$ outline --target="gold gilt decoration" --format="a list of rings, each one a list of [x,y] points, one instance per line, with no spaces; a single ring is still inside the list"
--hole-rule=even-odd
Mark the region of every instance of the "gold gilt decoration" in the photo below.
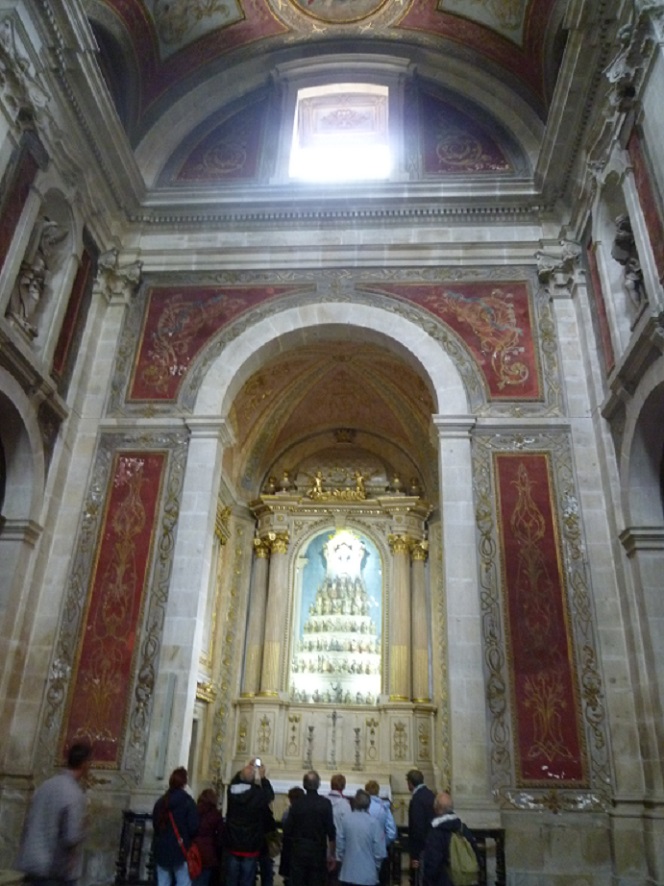
[[[271,721],[267,716],[263,716],[260,721],[257,738],[258,748],[262,754],[269,752],[271,743],[272,730]]]
[[[411,548],[411,556],[413,561],[426,561],[428,557],[428,550],[429,546],[427,540],[418,540],[413,542]]]
[[[425,761],[430,761],[430,731],[427,723],[419,723],[417,731],[418,733],[418,760]]]
[[[374,761],[377,759],[378,751],[377,745],[379,721],[372,717],[366,719],[367,733],[367,753],[366,751],[367,760]]]
[[[316,501],[328,501],[332,500],[351,501],[362,501],[366,499],[365,478],[364,474],[359,470],[354,472],[353,478],[355,482],[355,488],[342,488],[326,489],[324,485],[325,478],[321,470],[317,470],[312,479],[312,484],[306,493],[306,497]]]
[[[221,545],[225,544],[230,536],[229,521],[231,514],[231,510],[229,507],[218,504],[215,520],[215,536]]]
[[[270,553],[270,541],[264,538],[256,537],[253,540],[253,547],[256,558],[269,559]]]
[[[299,733],[300,735],[299,725],[302,717],[298,714],[291,714],[288,716],[289,730],[288,747],[287,752],[289,756],[299,756]]]
[[[388,543],[393,554],[401,554],[408,553],[411,547],[412,540],[408,535],[400,534],[388,534]]]
[[[242,755],[246,754],[247,750],[248,722],[246,717],[242,717],[238,726],[237,749],[237,754]]]
[[[210,703],[216,699],[217,693],[216,688],[212,682],[204,682],[200,681],[197,682],[196,697],[198,700]]]
[[[408,742],[407,725],[402,721],[398,721],[394,723],[393,742],[393,756],[395,760],[403,760],[407,758],[408,748]]]
[[[267,533],[267,540],[270,545],[270,549],[272,553],[282,554],[286,554],[288,550],[289,538],[288,532],[280,532],[278,533],[272,532]]]

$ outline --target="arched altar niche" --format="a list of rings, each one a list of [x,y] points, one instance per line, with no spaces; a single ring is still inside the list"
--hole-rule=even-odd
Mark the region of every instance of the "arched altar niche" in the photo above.
[[[324,778],[336,771],[366,773],[357,779],[372,777],[398,791],[405,790],[405,774],[412,766],[432,771],[436,708],[433,704],[429,672],[431,611],[427,569],[429,504],[419,495],[419,482],[409,481],[407,493],[391,465],[380,470],[365,470],[368,454],[356,452],[341,470],[339,459],[305,471],[276,465],[259,499],[252,503],[256,526],[242,686],[237,703],[234,768],[250,755],[260,755],[277,779],[278,792],[300,782],[302,769],[316,768]]]
[[[296,557],[294,604],[293,643],[289,684],[290,699],[296,703],[375,704],[382,691],[382,657],[381,650],[383,599],[383,566],[378,548],[369,535],[346,528],[339,529],[331,526],[304,543]]]

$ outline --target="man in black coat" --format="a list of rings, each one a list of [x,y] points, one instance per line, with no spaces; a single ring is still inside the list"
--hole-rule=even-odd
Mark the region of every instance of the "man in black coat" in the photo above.
[[[290,808],[284,827],[284,842],[289,841],[290,849],[290,886],[325,886],[328,870],[328,842],[330,846],[329,857],[334,863],[334,845],[336,834],[331,801],[319,795],[320,778],[317,772],[311,770],[303,777],[304,796],[294,801]]]
[[[259,856],[265,840],[265,824],[269,807],[274,798],[274,791],[269,781],[265,776],[265,766],[257,767],[253,759],[234,776],[228,789],[227,811],[224,830],[224,841],[227,852],[227,863],[226,880],[227,886],[254,886]]]
[[[420,874],[422,886],[453,886],[449,868],[450,862],[450,846],[452,835],[455,831],[467,838],[475,854],[478,873],[480,861],[477,844],[473,834],[454,812],[452,799],[449,793],[441,792],[436,795],[434,802],[434,808],[435,816],[431,823],[425,845],[420,858]]]
[[[406,778],[408,789],[411,793],[411,798],[409,806],[408,821],[409,834],[408,841],[410,858],[411,882],[419,882],[420,857],[426,841],[434,814],[434,794],[424,783],[424,776],[420,770],[412,769],[407,773]]]

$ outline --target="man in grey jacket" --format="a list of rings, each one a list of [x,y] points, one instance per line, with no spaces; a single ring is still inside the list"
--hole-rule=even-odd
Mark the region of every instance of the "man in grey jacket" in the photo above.
[[[87,744],[77,743],[72,745],[68,753],[66,770],[55,775],[41,784],[34,793],[25,822],[18,855],[15,865],[16,869],[24,872],[28,881],[35,886],[66,886],[75,882],[81,876],[83,864],[82,844],[86,835],[85,820],[85,796],[80,783],[88,772],[91,760],[91,747]]]

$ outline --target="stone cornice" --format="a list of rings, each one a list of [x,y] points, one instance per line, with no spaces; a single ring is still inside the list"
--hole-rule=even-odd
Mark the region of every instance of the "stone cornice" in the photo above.
[[[664,527],[648,526],[642,526],[640,527],[627,527],[619,536],[621,542],[626,552],[630,557],[639,551],[664,551]]]

